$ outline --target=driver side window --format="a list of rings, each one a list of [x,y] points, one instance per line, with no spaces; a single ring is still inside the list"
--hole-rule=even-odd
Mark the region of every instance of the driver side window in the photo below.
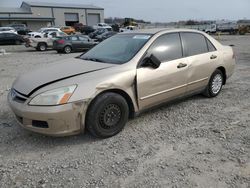
[[[148,50],[148,54],[154,54],[162,63],[173,60],[178,59],[183,57],[182,51],[182,47],[179,33],[168,33],[170,34],[166,34],[162,35],[155,40]]]

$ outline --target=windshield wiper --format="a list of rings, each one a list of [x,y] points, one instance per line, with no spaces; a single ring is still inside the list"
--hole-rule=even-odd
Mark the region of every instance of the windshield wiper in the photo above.
[[[103,60],[96,58],[83,58],[83,60],[85,60],[97,62],[105,62]]]

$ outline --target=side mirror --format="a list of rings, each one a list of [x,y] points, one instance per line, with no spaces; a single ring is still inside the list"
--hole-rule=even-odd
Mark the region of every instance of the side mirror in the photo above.
[[[152,54],[148,57],[147,57],[143,60],[142,67],[151,67],[155,69],[156,69],[160,66],[161,62],[155,55]]]

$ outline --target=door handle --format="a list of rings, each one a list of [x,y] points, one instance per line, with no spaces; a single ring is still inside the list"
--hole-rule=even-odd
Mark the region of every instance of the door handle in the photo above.
[[[178,68],[183,68],[187,66],[188,65],[184,63],[180,63],[177,67]]]
[[[218,57],[216,55],[212,55],[211,54],[210,59],[216,59]]]

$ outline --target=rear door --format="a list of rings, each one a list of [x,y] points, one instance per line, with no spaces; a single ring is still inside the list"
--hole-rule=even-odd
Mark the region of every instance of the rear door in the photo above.
[[[15,34],[10,33],[6,33],[5,36],[5,42],[8,44],[14,44],[17,38]]]
[[[172,99],[185,94],[186,90],[187,76],[188,66],[187,62],[185,58],[183,58],[181,42],[179,33],[171,33],[159,36],[150,47],[147,52],[147,56],[153,54],[161,61],[161,65],[156,69],[149,67],[137,67],[137,83],[138,101],[140,110],[153,106]]]
[[[183,42],[184,56],[188,58],[187,59],[189,65],[188,69],[188,79],[187,83],[188,85],[187,90],[188,92],[192,92],[197,90],[204,89],[208,83],[210,77],[215,69],[217,64],[220,59],[219,55],[212,43],[203,35],[199,33],[189,32],[182,32],[181,34],[182,44]]]
[[[0,33],[0,44],[4,44],[6,39],[6,34],[4,33]]]

